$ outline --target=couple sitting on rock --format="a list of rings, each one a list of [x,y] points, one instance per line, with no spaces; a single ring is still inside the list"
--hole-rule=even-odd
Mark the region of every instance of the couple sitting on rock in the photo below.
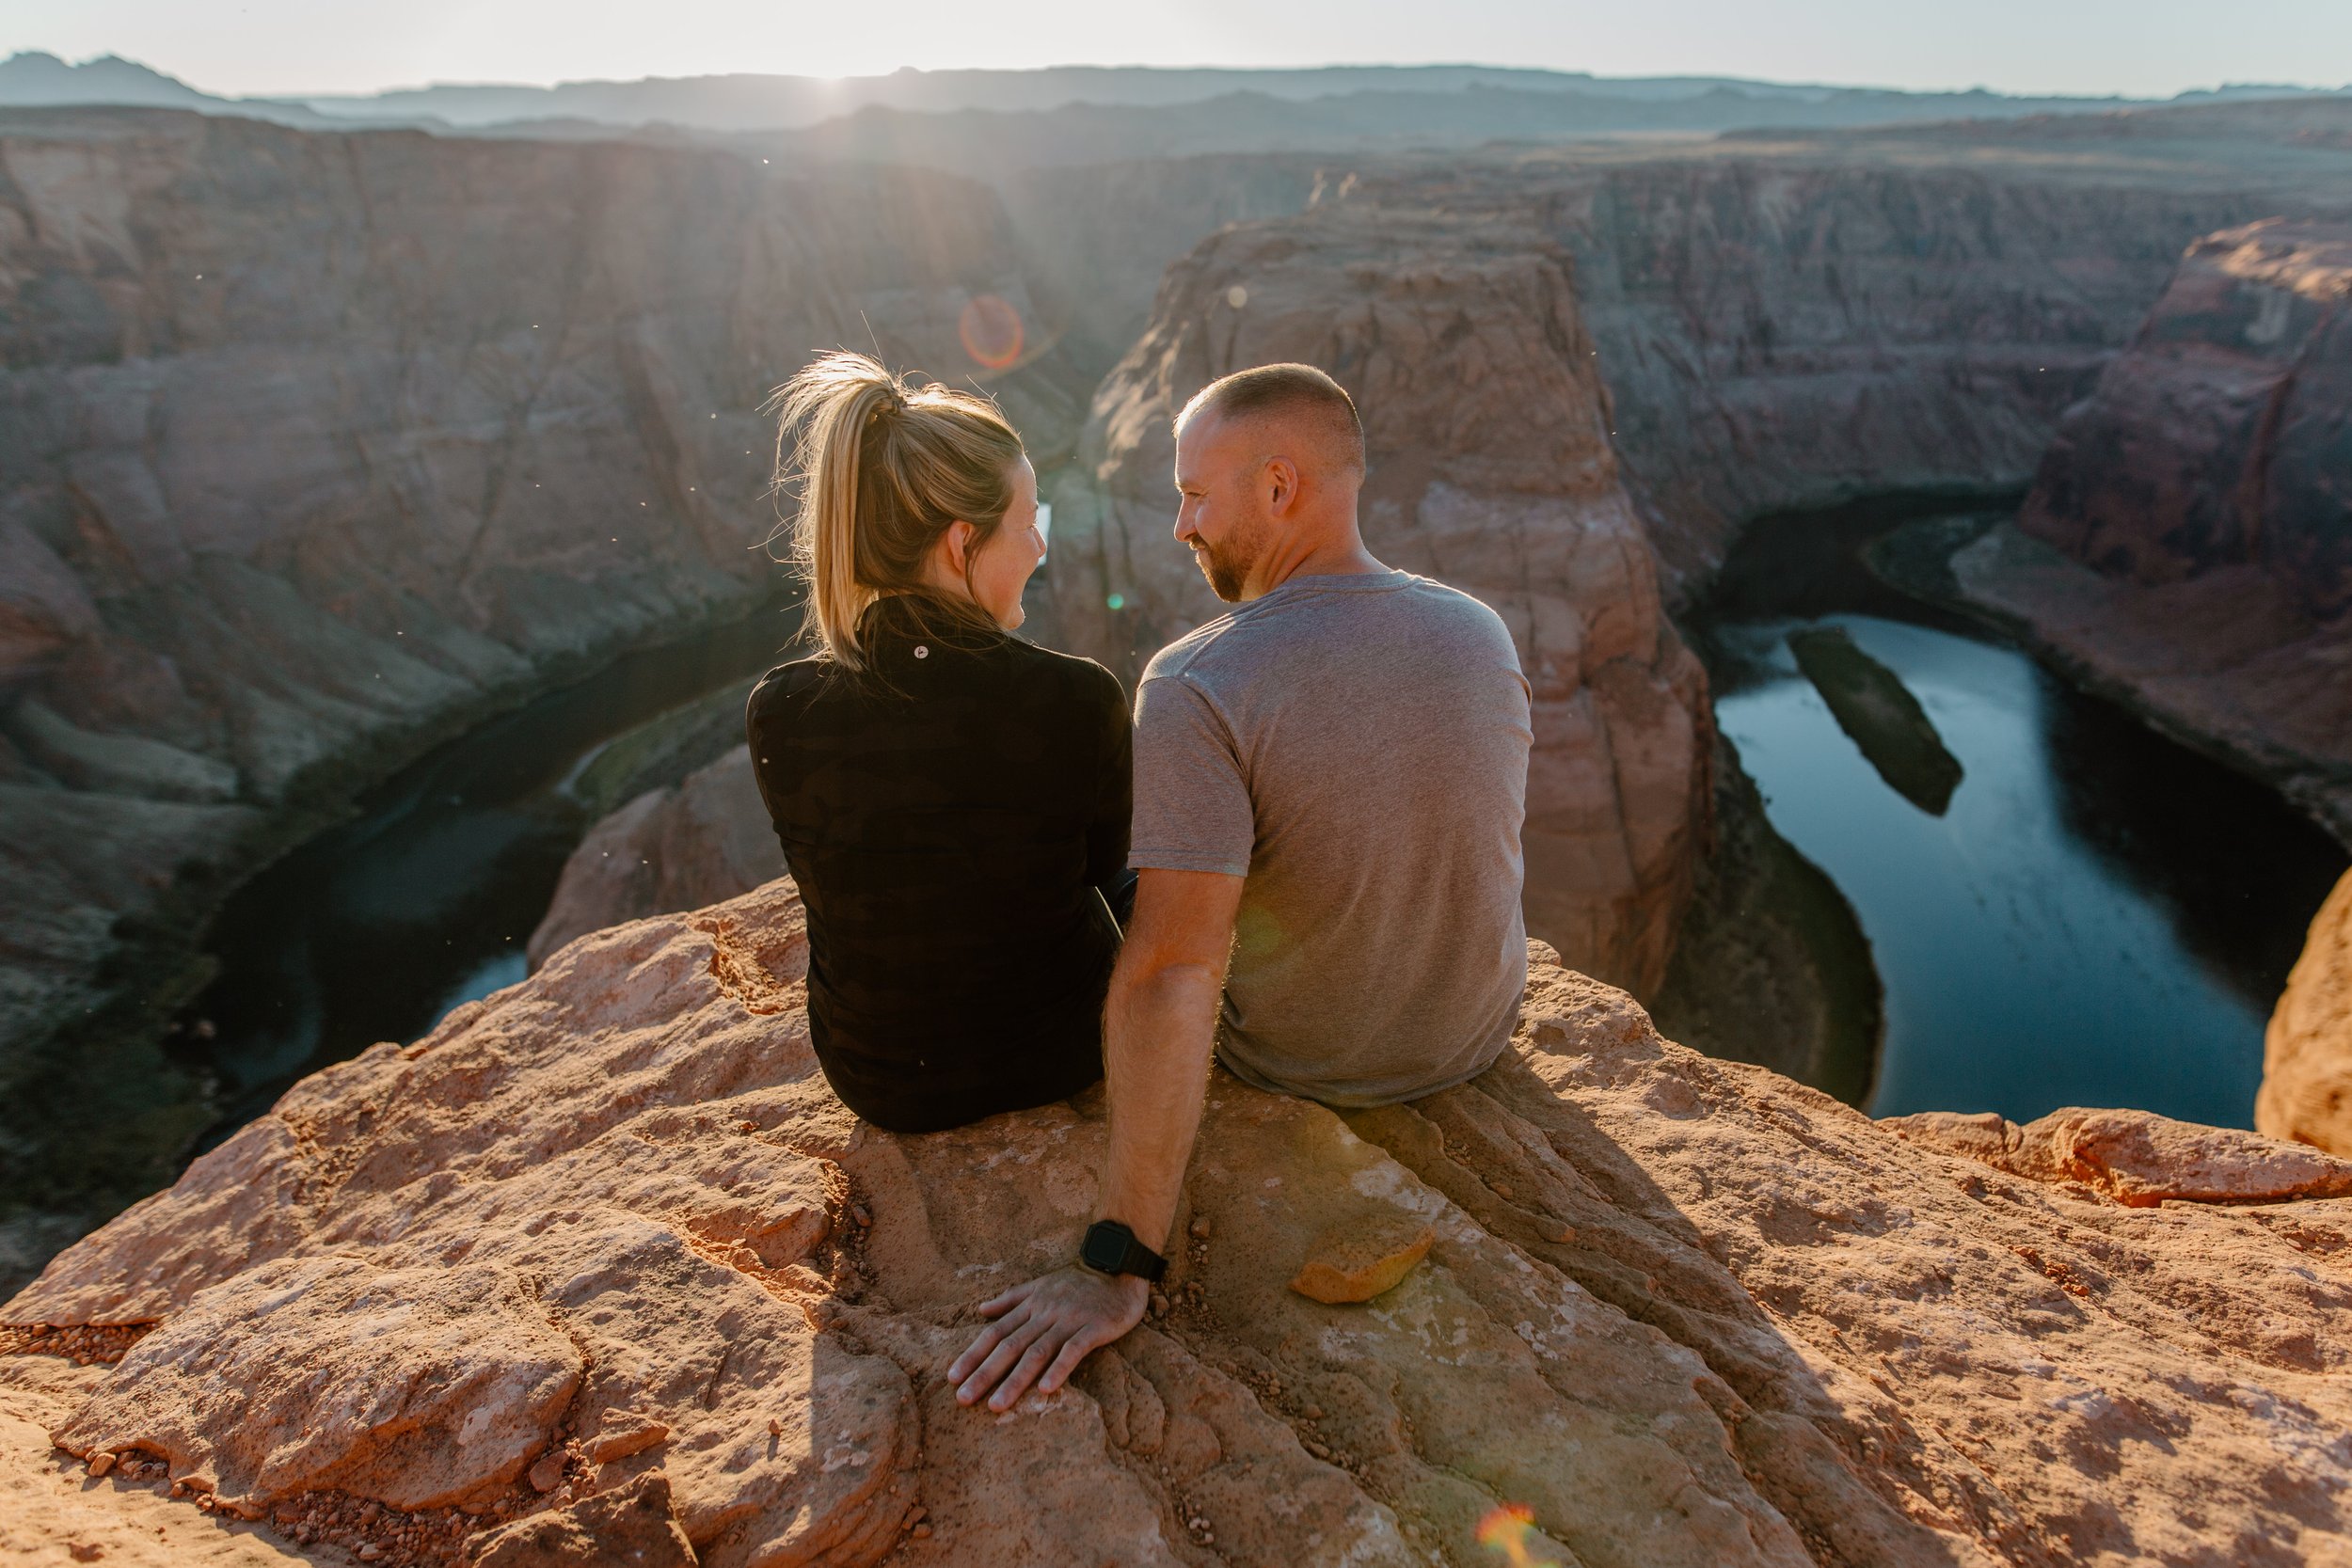
[[[1511,1034],[1527,971],[1519,891],[1532,700],[1508,631],[1478,600],[1372,558],[1358,529],[1365,445],[1354,402],[1331,378],[1303,364],[1248,369],[1207,386],[1176,419],[1177,538],[1232,610],[1164,647],[1143,672],[1131,720],[1120,683],[1100,665],[1019,641],[1023,588],[1043,555],[1034,473],[1016,433],[986,399],[936,385],[913,387],[861,356],[832,354],[795,377],[779,400],[801,505],[794,537],[820,652],[770,672],[750,697],[746,721],[756,777],[808,914],[811,1040],[829,1083],[859,1116],[898,1132],[935,1131],[1070,1096],[1106,1075],[1109,1135],[1095,1223],[1073,1264],[981,1304],[992,1323],[949,1369],[961,1402],[1007,1409],[1033,1384],[1048,1392],[1142,1318],[1174,1217],[1214,1057],[1246,1083],[1344,1107],[1391,1104],[1468,1080],[1493,1062]]]

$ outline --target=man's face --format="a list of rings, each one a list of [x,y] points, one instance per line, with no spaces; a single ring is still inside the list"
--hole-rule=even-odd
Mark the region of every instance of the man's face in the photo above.
[[[1267,512],[1268,492],[1246,428],[1237,428],[1214,412],[1205,412],[1189,420],[1178,436],[1175,482],[1181,497],[1174,532],[1177,540],[1191,548],[1213,591],[1225,602],[1239,602],[1248,594],[1252,574],[1272,537],[1272,521]]]

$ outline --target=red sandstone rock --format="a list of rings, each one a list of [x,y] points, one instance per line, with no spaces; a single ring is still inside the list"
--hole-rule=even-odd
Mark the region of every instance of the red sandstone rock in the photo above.
[[[2264,1079],[2256,1100],[2255,1123],[2265,1132],[2352,1157],[2352,873],[2345,874],[2313,919],[2309,937],[2266,1029]]]
[[[675,1513],[666,1477],[649,1472],[618,1491],[596,1494],[560,1511],[516,1523],[488,1536],[473,1558],[474,1568],[693,1568],[697,1560]]]
[[[1430,1228],[1408,1222],[1367,1225],[1359,1221],[1317,1239],[1297,1275],[1289,1282],[1292,1289],[1320,1303],[1338,1305],[1369,1301],[1395,1287],[1426,1254],[1435,1238]]]
[[[62,1255],[0,1320],[67,1324],[161,1321],[119,1366],[80,1369],[41,1354],[0,1354],[0,1393],[73,1440],[172,1443],[180,1472],[210,1481],[265,1452],[278,1486],[340,1483],[404,1497],[503,1471],[523,1429],[580,1447],[659,1421],[670,1436],[598,1466],[598,1498],[660,1475],[704,1563],[1102,1563],[1481,1561],[1477,1526],[1500,1503],[1522,1504],[1552,1556],[1598,1568],[1728,1564],[2329,1560],[2352,1522],[2342,1433],[2352,1422],[2352,1204],[2256,1180],[2280,1145],[2094,1112],[1978,1136],[2065,1153],[2068,1180],[2031,1180],[1930,1147],[1785,1080],[1663,1043],[1630,999],[1538,954],[1515,1049],[1480,1080],[1410,1105],[1345,1116],[1215,1079],[1180,1224],[1207,1219],[1209,1239],[1176,1260],[1166,1314],[1092,1359],[1069,1389],[999,1416],[957,1407],[941,1370],[974,1332],[973,1302],[1070,1254],[1090,1214],[1104,1131],[1099,1095],[923,1138],[861,1127],[823,1087],[805,1042],[803,924],[788,881],[723,906],[596,932],[409,1047],[384,1046],[310,1080],[164,1193]],[[475,1449],[402,1447],[390,1405],[306,1396],[305,1365],[360,1385],[359,1370],[540,1365],[508,1338],[586,1369],[560,1411],[495,1378],[462,1385],[484,1417]],[[1327,1307],[1288,1289],[1289,1260],[1367,1217],[1432,1232],[1423,1261],[1371,1303]],[[312,1312],[345,1279],[409,1291],[415,1310],[388,1337]],[[578,1500],[524,1488],[523,1535],[587,1530]],[[478,1345],[432,1327],[469,1280],[498,1305]],[[271,1449],[271,1423],[305,1408],[314,1441]],[[0,1451],[0,1486],[46,1462],[23,1447]],[[2204,1201],[2134,1206],[2162,1189]],[[871,1227],[829,1224],[855,1202]]]
[[[2001,530],[1954,558],[1953,574],[1967,597],[2014,623],[2086,680],[2273,783],[2352,844],[2352,228],[2340,223],[2267,221],[2214,234],[2191,245],[2131,348],[2104,371],[2094,394],[2067,415],[2013,532]]]
[[[1290,220],[1226,229],[1169,271],[1148,331],[1099,389],[1080,457],[1092,477],[1057,491],[1052,578],[1061,640],[1133,675],[1158,646],[1224,610],[1172,534],[1172,415],[1203,384],[1236,368],[1288,358],[1321,364],[1352,390],[1366,419],[1371,471],[1361,506],[1366,544],[1389,564],[1435,577],[1484,598],[1511,626],[1534,693],[1534,737],[1525,835],[1529,927],[1584,968],[1642,989],[1660,982],[1707,824],[1711,727],[1702,670],[1663,617],[1653,560],[1610,446],[1610,404],[1577,306],[1569,256],[1523,213],[1473,218],[1345,201]]]
[[[2352,608],[2352,449],[2344,426],[2352,403],[2352,225],[2271,220],[2210,235],[2190,245],[2129,351],[2106,368],[2092,397],[2068,413],[2020,518],[2021,527],[2107,574],[2146,585],[2182,581],[2228,565],[2255,565],[2276,578],[2307,617],[2325,622]]]
[[[513,1270],[473,1261],[452,1268],[382,1269],[356,1257],[330,1255],[280,1259],[205,1291],[129,1353],[102,1390],[52,1435],[67,1450],[89,1455],[135,1449],[164,1456],[177,1477],[248,1518],[303,1490],[330,1487],[411,1510],[448,1505],[517,1476],[579,1388],[582,1358]]]
[[[785,873],[782,853],[752,773],[748,749],[740,746],[674,785],[645,792],[596,824],[566,861],[548,911],[530,938],[527,952],[534,968],[560,947],[590,931],[651,915],[701,907],[736,896]]]
[[[2188,1123],[2141,1111],[2061,1109],[2020,1128],[1994,1114],[1922,1113],[1887,1118],[1881,1124],[1915,1142],[1940,1148],[2035,1180],[2078,1182],[2097,1189],[2130,1207],[2151,1207],[2169,1200],[2209,1203],[2252,1203],[2352,1196],[2352,1163],[2260,1133]]]

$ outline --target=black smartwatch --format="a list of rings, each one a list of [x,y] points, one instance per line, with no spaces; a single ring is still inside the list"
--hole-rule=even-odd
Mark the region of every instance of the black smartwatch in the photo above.
[[[1087,1230],[1080,1251],[1080,1263],[1097,1272],[1111,1275],[1133,1275],[1151,1282],[1159,1281],[1167,1270],[1167,1259],[1139,1242],[1129,1227],[1119,1221],[1100,1220]]]

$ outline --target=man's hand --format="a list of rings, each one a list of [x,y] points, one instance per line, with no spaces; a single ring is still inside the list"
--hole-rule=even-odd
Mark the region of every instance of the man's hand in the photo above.
[[[996,1319],[950,1367],[947,1376],[958,1383],[957,1401],[967,1407],[987,1397],[990,1409],[1002,1412],[1013,1406],[1033,1383],[1045,1394],[1057,1391],[1091,1350],[1118,1339],[1141,1321],[1149,1299],[1148,1282],[1136,1275],[1107,1275],[1076,1264],[1012,1288],[978,1307],[981,1314]]]

